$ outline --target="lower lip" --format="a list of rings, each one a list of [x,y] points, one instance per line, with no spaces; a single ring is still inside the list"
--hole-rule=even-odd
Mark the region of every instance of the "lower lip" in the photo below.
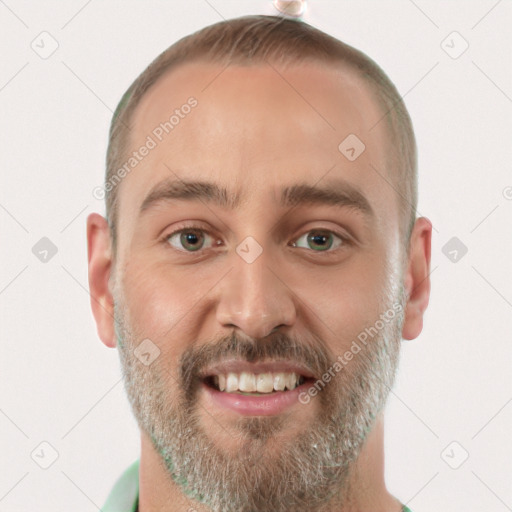
[[[259,396],[251,396],[234,393],[221,392],[203,383],[203,389],[208,395],[214,404],[223,408],[229,409],[242,415],[255,416],[267,416],[279,414],[286,409],[299,402],[299,396],[302,391],[306,390],[311,384],[306,382],[299,386],[293,390],[285,391],[279,391]]]

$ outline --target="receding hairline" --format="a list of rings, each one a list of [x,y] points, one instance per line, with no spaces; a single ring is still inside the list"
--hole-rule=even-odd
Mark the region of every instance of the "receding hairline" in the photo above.
[[[115,162],[119,162],[130,146],[133,133],[133,123],[139,106],[145,97],[158,82],[184,65],[202,63],[224,66],[231,65],[249,67],[265,64],[288,66],[299,66],[303,63],[310,62],[328,67],[335,66],[350,72],[369,86],[369,91],[374,101],[383,111],[383,121],[386,125],[386,136],[393,149],[387,153],[389,162],[385,162],[390,169],[397,167],[399,176],[398,187],[405,190],[398,200],[400,204],[399,215],[408,217],[408,226],[402,226],[404,218],[400,221],[402,234],[408,240],[414,223],[417,198],[416,186],[416,149],[412,125],[406,109],[394,85],[381,68],[367,55],[345,43],[303,22],[267,16],[255,15],[216,23],[183,38],[171,46],[156,58],[131,85],[119,103],[111,123],[109,151],[107,155],[107,178],[115,169]],[[107,215],[115,241],[115,221],[118,190],[107,196]],[[283,35],[276,32],[277,28],[287,33]]]
[[[368,130],[380,118],[385,118],[386,106],[379,97],[373,85],[360,74],[356,68],[345,63],[338,64],[335,68],[332,61],[325,61],[309,56],[303,59],[297,60],[291,59],[285,62],[278,63],[270,60],[260,61],[228,63],[222,61],[216,62],[200,57],[182,62],[166,70],[145,90],[131,110],[130,117],[130,129],[126,131],[130,137],[138,128],[138,116],[143,108],[149,104],[152,93],[167,80],[172,80],[174,75],[179,75],[182,71],[186,75],[190,71],[205,75],[205,81],[201,93],[215,81],[222,76],[227,69],[265,69],[271,71],[276,77],[280,76],[290,89],[290,93],[300,97],[307,104],[307,100],[300,95],[300,91],[294,90],[293,84],[287,81],[287,76],[280,73],[297,70],[307,70],[310,65],[312,70],[317,70],[332,75],[333,80],[340,79],[340,83],[335,86],[339,89],[339,94],[343,94],[345,84],[350,87],[355,85],[361,91],[361,95],[368,97],[375,108],[375,118],[368,119]],[[128,148],[137,142],[129,139]],[[383,131],[388,136],[390,131],[389,127]],[[184,76],[179,79],[184,80],[190,77]],[[326,123],[330,124],[328,119],[324,119]],[[172,95],[172,89],[169,90]]]

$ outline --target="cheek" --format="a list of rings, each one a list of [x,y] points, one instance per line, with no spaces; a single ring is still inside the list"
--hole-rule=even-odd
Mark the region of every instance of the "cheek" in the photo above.
[[[177,346],[177,342],[169,343],[168,340],[180,340],[187,341],[184,331],[190,323],[190,317],[194,315],[194,311],[197,307],[197,288],[191,287],[185,278],[168,265],[160,264],[132,258],[129,264],[125,266],[122,282],[123,295],[131,323],[143,337],[148,338],[157,343],[160,348],[167,350]]]
[[[309,309],[315,313],[311,320],[319,323],[319,327],[325,334],[325,340],[332,340],[329,344],[332,351],[338,354],[346,349],[364,328],[374,324],[379,317],[389,305],[389,299],[387,295],[389,276],[387,274],[385,254],[377,250],[352,258],[337,268],[325,269],[318,269],[315,273],[302,280],[303,285],[297,285],[297,294],[308,304],[304,314],[310,316]]]

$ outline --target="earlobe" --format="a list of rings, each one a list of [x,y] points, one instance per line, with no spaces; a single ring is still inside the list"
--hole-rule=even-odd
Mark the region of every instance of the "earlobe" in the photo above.
[[[114,316],[113,299],[109,284],[112,268],[112,252],[110,230],[106,219],[97,213],[92,213],[87,219],[88,265],[89,284],[92,310],[97,326],[98,335],[105,345],[112,348],[116,346],[114,323]]]
[[[415,338],[421,333],[423,326],[423,315],[428,305],[430,293],[430,273],[432,224],[426,217],[421,217],[416,220],[411,236],[408,266],[404,279],[404,284],[408,298],[405,310],[405,317],[402,332],[403,339],[411,340]]]

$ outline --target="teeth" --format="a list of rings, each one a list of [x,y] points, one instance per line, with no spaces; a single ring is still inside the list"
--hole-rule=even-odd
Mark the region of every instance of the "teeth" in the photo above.
[[[285,377],[285,383],[286,387],[288,390],[292,390],[296,387],[297,383],[297,380],[298,376],[294,373],[290,373],[292,374],[286,374]]]
[[[245,372],[241,372],[239,380],[239,390],[245,392],[256,392],[256,375],[251,373]]]
[[[224,391],[229,393],[238,392],[255,393],[253,392],[264,393],[269,393],[276,391],[293,390],[299,385],[303,383],[304,379],[295,373],[291,372],[266,373],[256,374],[248,372],[242,372],[239,374],[230,372],[227,375],[221,374],[213,376],[213,383],[220,391]]]
[[[232,373],[228,373],[226,380],[226,392],[231,392],[238,391],[239,387],[239,379],[237,374]]]
[[[256,376],[256,385],[258,393],[269,393],[273,391],[273,378],[271,373],[263,373],[265,374],[260,374]]]
[[[274,375],[274,380],[273,385],[275,390],[279,391],[283,391],[285,388],[285,382],[286,378],[284,373],[277,373],[275,374]]]

